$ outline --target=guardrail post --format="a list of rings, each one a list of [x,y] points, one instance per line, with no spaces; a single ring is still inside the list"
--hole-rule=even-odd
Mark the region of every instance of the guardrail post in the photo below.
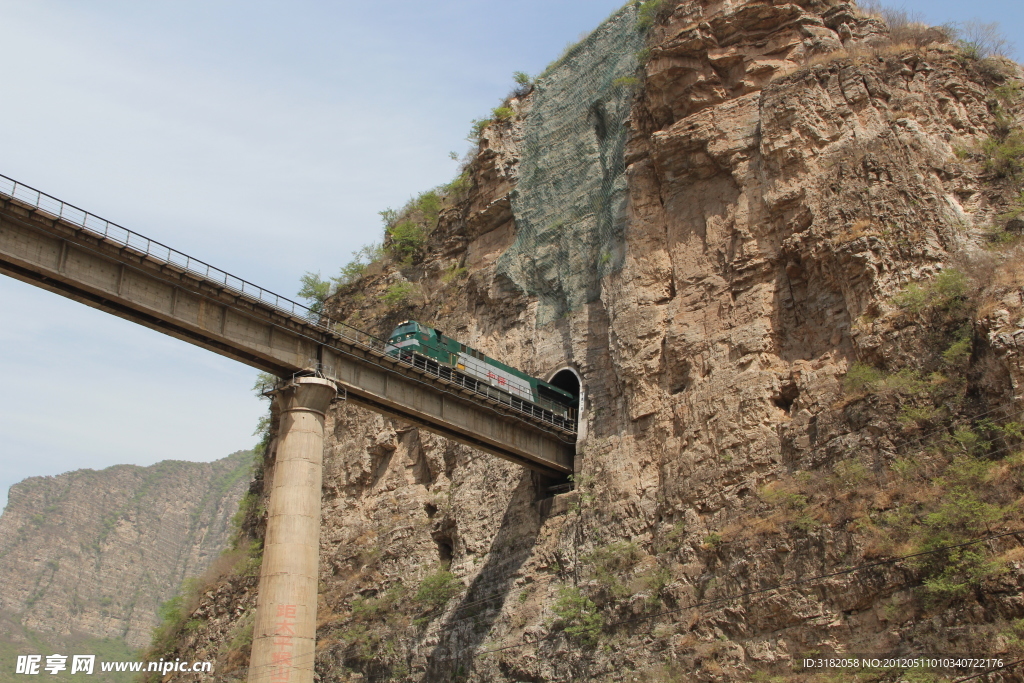
[[[337,392],[335,383],[317,377],[299,377],[278,392],[274,398],[281,410],[279,440],[274,468],[248,678],[248,683],[313,683],[317,608],[323,443],[325,411]]]

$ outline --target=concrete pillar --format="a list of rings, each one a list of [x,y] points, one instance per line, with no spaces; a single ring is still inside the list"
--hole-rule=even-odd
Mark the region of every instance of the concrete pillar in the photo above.
[[[274,397],[280,408],[279,439],[273,476],[248,678],[248,683],[312,683],[315,646],[324,425],[325,412],[336,391],[335,383],[315,377],[297,378]]]

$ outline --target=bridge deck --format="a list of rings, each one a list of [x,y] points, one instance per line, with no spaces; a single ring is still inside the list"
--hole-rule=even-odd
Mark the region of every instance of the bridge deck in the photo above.
[[[515,404],[508,395],[481,383],[456,382],[387,354],[384,341],[346,325],[318,316],[306,307],[0,175],[0,272],[285,378],[314,365],[341,386],[349,398],[373,410],[402,419],[538,471],[554,476],[572,473],[576,425],[561,423],[526,403]]]

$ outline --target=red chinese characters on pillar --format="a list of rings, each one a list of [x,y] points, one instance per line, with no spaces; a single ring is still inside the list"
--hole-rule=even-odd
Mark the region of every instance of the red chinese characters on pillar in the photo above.
[[[289,683],[293,664],[292,656],[293,648],[293,640],[295,633],[295,622],[297,615],[297,607],[293,605],[278,605],[277,610],[274,632],[271,673],[270,678],[271,683]]]

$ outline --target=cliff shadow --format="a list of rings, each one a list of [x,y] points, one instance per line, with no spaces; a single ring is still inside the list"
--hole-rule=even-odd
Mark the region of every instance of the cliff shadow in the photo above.
[[[530,556],[538,538],[542,520],[535,504],[537,486],[532,472],[524,470],[508,504],[499,528],[492,541],[486,562],[457,606],[446,614],[439,628],[437,644],[427,657],[425,680],[458,680],[472,668],[477,651],[501,613],[507,597],[519,569]]]

